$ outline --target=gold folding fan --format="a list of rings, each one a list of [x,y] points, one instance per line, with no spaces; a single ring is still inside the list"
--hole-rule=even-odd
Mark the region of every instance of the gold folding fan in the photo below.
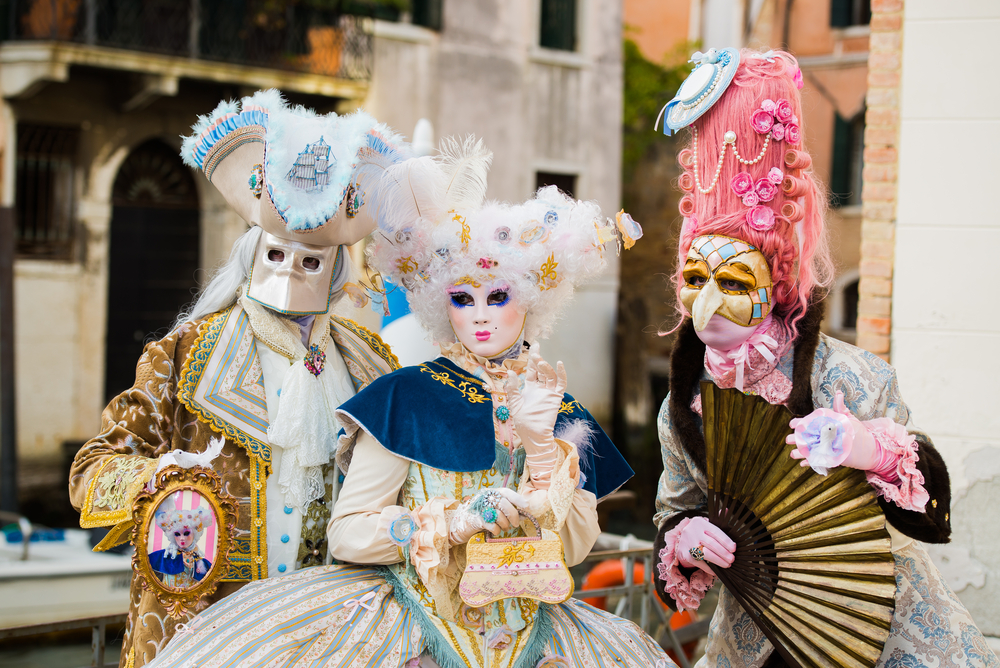
[[[890,551],[890,539],[875,492],[861,471],[839,466],[823,477],[788,456],[793,447],[785,444],[792,415],[786,407],[772,405],[760,398],[702,381],[701,388],[707,456],[708,509],[710,521],[728,534],[737,545],[734,563],[727,569],[712,565],[714,572],[792,667],[873,667],[880,657],[890,629],[895,603],[894,561]]]

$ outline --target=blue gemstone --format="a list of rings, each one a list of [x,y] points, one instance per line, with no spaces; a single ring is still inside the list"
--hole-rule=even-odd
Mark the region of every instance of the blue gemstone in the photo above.
[[[288,543],[290,539],[289,535],[287,534],[283,534],[280,538],[281,542],[284,543]]]
[[[277,566],[277,570],[282,573],[283,573],[287,570],[287,566],[284,564],[280,564]]]
[[[496,410],[496,416],[501,422],[505,422],[509,419],[510,415],[509,409],[505,406],[499,406]]]
[[[277,391],[277,396],[280,397],[281,395],[281,389],[280,387]]]
[[[285,514],[290,514],[293,512],[293,508],[289,506],[285,505],[284,510]]]

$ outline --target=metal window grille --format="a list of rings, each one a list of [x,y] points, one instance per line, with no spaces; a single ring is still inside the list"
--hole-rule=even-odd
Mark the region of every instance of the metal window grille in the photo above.
[[[412,10],[412,24],[419,25],[434,30],[441,31],[443,26],[443,13],[442,8],[443,0],[412,0],[411,8]]]
[[[358,0],[297,2],[292,0],[0,0],[0,29],[5,40],[61,40],[100,46],[289,70],[360,80],[370,79],[372,66],[372,35],[364,30],[361,15],[372,15],[381,18],[397,18],[399,13],[384,0]]]
[[[870,23],[871,15],[871,4],[870,0],[831,0],[831,15],[830,23],[831,27],[846,27],[858,25],[866,25]]]
[[[16,228],[17,250],[19,256],[55,259],[68,259],[72,255],[75,228],[74,219],[74,173],[79,134],[78,128],[19,123],[17,127]]]
[[[576,0],[541,0],[540,33],[540,45],[543,47],[571,51],[576,50],[576,24],[577,4]]]

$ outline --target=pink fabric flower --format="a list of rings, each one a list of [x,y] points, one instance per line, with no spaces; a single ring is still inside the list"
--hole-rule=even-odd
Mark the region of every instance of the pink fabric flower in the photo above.
[[[780,141],[784,139],[785,134],[785,130],[784,126],[780,123],[775,123],[771,129],[771,135],[772,139],[776,141]]]
[[[666,591],[676,602],[678,611],[697,609],[706,592],[711,588],[715,580],[714,576],[699,569],[692,573],[689,580],[681,573],[676,553],[676,549],[679,537],[684,528],[690,523],[691,518],[685,518],[676,527],[665,534],[665,545],[658,555],[657,571]]]
[[[497,649],[502,650],[506,648],[514,638],[514,633],[506,624],[497,628],[492,629],[487,635],[487,647],[490,649]]]
[[[767,175],[767,179],[776,185],[780,185],[784,179],[784,175],[780,168],[776,167],[772,167],[769,171]]]
[[[760,199],[758,194],[753,190],[751,190],[743,195],[742,200],[743,204],[748,207],[754,207],[759,203]]]
[[[774,120],[772,114],[762,109],[758,109],[751,115],[751,124],[754,130],[759,134],[765,134],[771,130],[774,123]]]
[[[753,181],[749,174],[745,172],[738,172],[733,178],[731,182],[731,189],[736,195],[741,196],[752,190],[753,186]]]
[[[748,210],[745,216],[747,223],[756,230],[761,231],[765,231],[769,230],[774,226],[775,220],[775,216],[774,212],[770,207],[763,205],[758,205]]]
[[[785,99],[778,100],[774,115],[777,121],[784,123],[790,121],[793,116],[793,110],[789,101]]]
[[[755,186],[755,192],[760,202],[771,202],[778,193],[778,186],[767,178],[758,180]]]
[[[802,73],[801,69],[797,69],[793,76],[793,80],[796,85],[797,89],[801,90],[804,86],[804,82]]]
[[[777,104],[773,100],[769,99],[765,99],[761,104],[761,109],[773,115],[777,107]]]
[[[790,144],[798,144],[801,139],[800,129],[798,125],[791,123],[786,125],[784,130],[785,140]]]

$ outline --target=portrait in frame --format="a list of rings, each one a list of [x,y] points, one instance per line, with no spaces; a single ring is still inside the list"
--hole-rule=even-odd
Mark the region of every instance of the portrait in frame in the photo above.
[[[227,558],[235,525],[237,502],[233,497],[222,493],[220,479],[212,469],[198,466],[187,469],[170,465],[155,476],[153,490],[144,492],[137,496],[133,508],[135,522],[133,567],[144,589],[151,590],[172,617],[179,618],[198,609],[198,601],[214,591],[227,570]]]

